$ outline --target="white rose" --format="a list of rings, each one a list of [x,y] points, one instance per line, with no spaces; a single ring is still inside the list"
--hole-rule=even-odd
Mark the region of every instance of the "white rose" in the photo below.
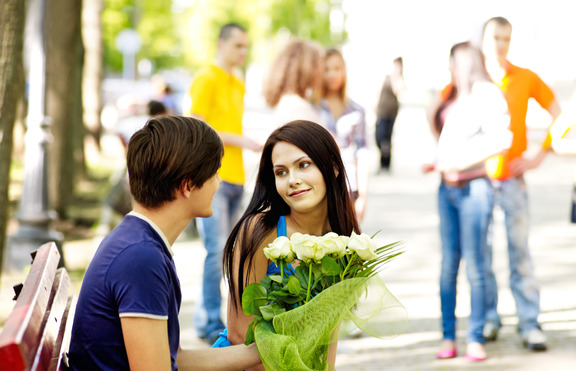
[[[299,260],[309,263],[311,260],[320,261],[324,256],[322,249],[318,249],[318,237],[300,233],[296,232],[291,237],[291,242],[293,250]]]
[[[333,232],[330,232],[320,238],[319,244],[321,244],[325,255],[330,255],[336,258],[342,258],[346,253],[346,247],[348,243],[349,237],[339,235]]]
[[[367,261],[377,258],[375,251],[377,247],[375,243],[370,236],[364,233],[358,235],[352,231],[348,245],[349,250],[356,252],[357,254],[362,260]]]
[[[274,262],[283,259],[287,264],[291,263],[294,259],[294,253],[291,246],[290,240],[284,236],[276,238],[273,242],[263,249],[263,251],[266,257]]]

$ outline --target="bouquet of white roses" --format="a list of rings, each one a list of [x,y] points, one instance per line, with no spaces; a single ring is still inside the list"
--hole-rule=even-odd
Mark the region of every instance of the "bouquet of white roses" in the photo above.
[[[372,237],[366,234],[357,234],[353,232],[351,236],[341,236],[332,232],[321,237],[295,233],[289,238],[280,236],[264,250],[264,254],[280,268],[280,273],[269,275],[260,282],[248,285],[242,294],[242,306],[245,315],[256,315],[249,326],[246,336],[246,345],[256,341],[264,365],[267,369],[290,370],[326,369],[328,344],[333,341],[334,330],[340,326],[340,333],[346,333],[357,327],[374,336],[382,337],[383,333],[366,323],[387,309],[400,310],[402,319],[395,316],[387,319],[386,334],[403,332],[405,324],[405,311],[401,304],[389,293],[377,274],[386,262],[402,253],[398,242],[377,248]],[[368,291],[376,291],[377,303],[358,307],[360,302],[367,297]],[[295,269],[289,264],[299,262]]]

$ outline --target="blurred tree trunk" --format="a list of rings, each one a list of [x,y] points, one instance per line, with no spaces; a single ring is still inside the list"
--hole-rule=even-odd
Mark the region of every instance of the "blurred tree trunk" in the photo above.
[[[11,155],[13,144],[13,130],[17,115],[18,104],[24,91],[23,51],[25,14],[25,1],[19,0],[0,0],[0,275],[3,264],[7,227],[10,216],[8,190],[9,192]]]
[[[82,32],[85,49],[83,79],[83,93],[84,121],[91,137],[95,143],[96,147],[100,150],[100,140],[102,132],[101,114],[103,106],[102,95],[103,57],[103,42],[102,23],[101,19],[103,10],[103,0],[84,0],[82,16]]]
[[[52,119],[51,131],[53,138],[50,154],[49,167],[49,176],[51,196],[53,203],[53,208],[58,214],[60,219],[68,219],[68,208],[74,194],[74,185],[78,175],[83,173],[85,168],[83,152],[83,140],[85,133],[82,115],[82,82],[83,48],[81,33],[81,22],[82,0],[51,0],[47,2],[46,15],[47,37],[46,60],[46,115]]]

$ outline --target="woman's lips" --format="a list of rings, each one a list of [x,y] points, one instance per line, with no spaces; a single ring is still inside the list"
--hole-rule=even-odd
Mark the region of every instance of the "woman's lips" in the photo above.
[[[309,191],[309,189],[304,189],[302,190],[298,190],[290,193],[289,196],[292,197],[298,197],[305,193]]]

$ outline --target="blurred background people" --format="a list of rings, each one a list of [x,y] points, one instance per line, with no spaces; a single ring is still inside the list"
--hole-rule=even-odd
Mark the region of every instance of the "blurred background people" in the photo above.
[[[124,162],[121,167],[113,174],[110,179],[111,188],[104,200],[100,215],[99,230],[98,232],[100,236],[104,236],[120,222],[122,218],[132,210],[132,196],[129,189],[128,176],[127,168]],[[167,109],[160,101],[150,100],[147,105],[147,115],[139,115],[126,117],[118,122],[116,132],[126,152],[129,141],[133,134],[144,126],[149,118],[167,114]],[[143,107],[135,108],[133,112],[139,112]]]
[[[321,124],[325,126],[334,137],[339,146],[349,180],[351,196],[355,204],[356,213],[359,223],[363,218],[366,206],[369,175],[369,152],[367,146],[365,114],[363,107],[348,97],[346,92],[347,80],[346,66],[343,56],[338,49],[328,49],[325,56],[324,67],[325,65],[321,105]]]
[[[385,77],[380,93],[376,112],[377,118],[375,129],[375,133],[376,145],[380,152],[380,171],[387,171],[390,169],[392,146],[392,138],[393,128],[399,109],[399,102],[398,97],[405,88],[405,84],[403,74],[403,59],[400,56],[392,61],[392,72]]]
[[[524,173],[539,166],[550,151],[551,138],[549,133],[538,153],[532,158],[523,157],[528,144],[526,118],[529,98],[532,98],[551,115],[551,123],[560,115],[560,108],[551,89],[533,71],[513,65],[507,58],[512,34],[512,26],[508,20],[502,17],[494,17],[484,23],[482,46],[486,60],[486,67],[491,78],[500,88],[508,103],[510,115],[510,129],[513,134],[512,146],[503,154],[489,159],[486,168],[495,188],[495,203],[504,213],[507,240],[510,274],[509,284],[515,301],[518,320],[517,328],[524,346],[533,350],[547,350],[547,339],[538,321],[540,310],[540,293],[528,244],[529,224],[529,207]],[[492,238],[489,239],[487,266],[488,283],[487,287],[488,297],[487,323],[484,333],[487,340],[496,340],[502,322],[497,311],[498,297],[498,288],[492,265]]]
[[[290,121],[300,119],[319,123],[320,119],[319,112],[319,102],[321,97],[324,63],[323,64],[324,52],[321,46],[313,41],[295,39],[290,41],[278,54],[271,64],[263,88],[263,95],[267,104],[274,109],[274,116],[275,126],[272,130]]]
[[[498,88],[490,79],[485,68],[481,51],[466,41],[453,46],[450,52],[450,104],[442,104],[437,107],[438,112],[433,117],[440,121],[433,125],[439,132],[436,163],[425,167],[425,171],[438,170],[442,177],[438,193],[438,206],[442,252],[440,287],[443,338],[437,358],[442,359],[457,357],[456,324],[457,278],[461,260],[466,261],[466,273],[470,287],[470,315],[468,321],[466,359],[472,361],[482,361],[486,359],[483,331],[486,318],[486,305],[485,254],[489,222],[491,217],[494,198],[493,190],[484,168],[484,160],[508,148],[511,141],[511,135],[507,129],[509,125],[509,116],[506,102]]]
[[[191,115],[204,121],[214,128],[224,143],[224,156],[218,173],[221,180],[220,186],[213,199],[214,214],[208,218],[198,218],[199,230],[207,253],[204,265],[202,288],[202,294],[196,306],[194,322],[198,336],[212,343],[218,338],[218,334],[225,328],[221,318],[221,309],[222,253],[227,236],[239,217],[242,198],[244,191],[245,176],[242,150],[246,148],[255,151],[260,151],[261,145],[253,140],[243,135],[242,118],[243,120],[245,87],[243,81],[235,75],[235,69],[244,65],[249,45],[248,33],[241,25],[230,23],[221,27],[218,39],[218,47],[216,61],[202,69],[195,75],[190,88],[191,105],[189,111]]]
[[[172,115],[176,115],[181,114],[181,108],[176,97],[174,92],[172,88],[161,76],[154,75],[151,80],[155,86],[156,92],[154,98],[154,100],[161,102],[166,108],[167,114]]]

